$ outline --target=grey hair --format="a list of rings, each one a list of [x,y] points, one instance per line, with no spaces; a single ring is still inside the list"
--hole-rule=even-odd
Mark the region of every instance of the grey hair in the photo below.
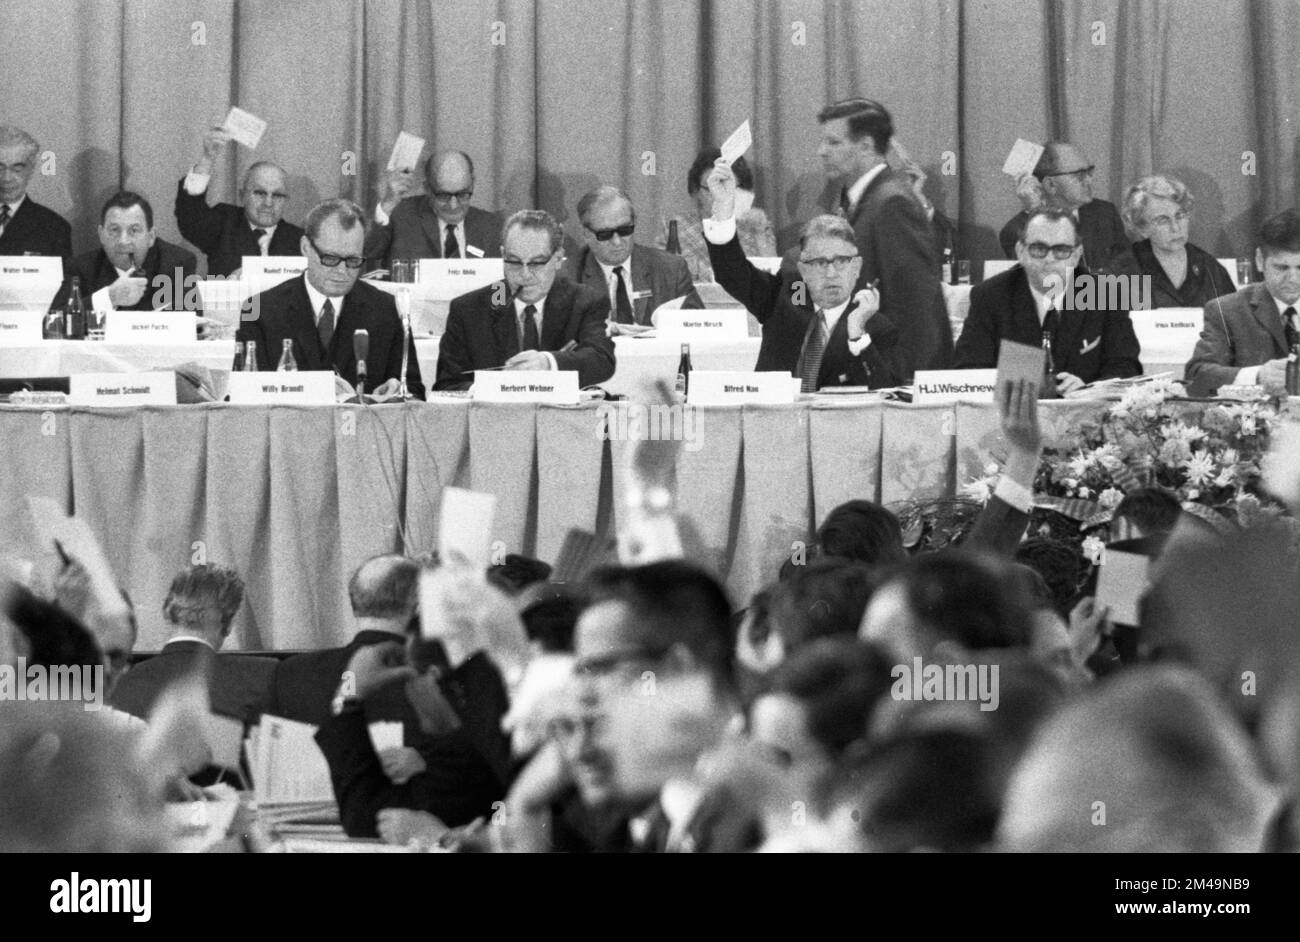
[[[853,228],[843,217],[832,214],[822,214],[811,219],[805,226],[801,234],[799,244],[802,251],[809,239],[820,237],[827,237],[840,239],[856,247],[856,240]]]
[[[38,141],[27,132],[15,126],[5,125],[0,125],[0,147],[6,147],[16,145],[20,145],[26,148],[26,159],[29,164],[33,161],[40,149]]]
[[[1176,177],[1165,175],[1151,175],[1141,179],[1127,190],[1123,204],[1123,220],[1135,232],[1140,232],[1146,225],[1145,217],[1148,205],[1152,199],[1167,199],[1176,202],[1182,211],[1190,212],[1194,202],[1192,195],[1184,183]]]

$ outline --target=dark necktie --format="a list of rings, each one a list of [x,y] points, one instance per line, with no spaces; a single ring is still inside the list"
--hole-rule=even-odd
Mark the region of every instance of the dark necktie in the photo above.
[[[824,352],[826,340],[822,311],[819,309],[814,312],[814,317],[810,323],[800,370],[801,392],[815,392]]]
[[[1297,329],[1296,322],[1297,312],[1294,307],[1289,306],[1283,313],[1284,325],[1284,330],[1288,351],[1300,344],[1300,330]]]
[[[523,325],[521,350],[538,350],[540,346],[539,332],[535,315],[537,310],[534,305],[530,304],[523,309]]]
[[[460,250],[458,240],[456,236],[456,227],[452,225],[446,225],[446,232],[443,255],[444,259],[460,258]]]
[[[615,320],[619,323],[630,324],[634,322],[634,318],[625,280],[624,279],[622,266],[614,266],[613,271],[616,278],[615,294],[616,298],[615,311]]]
[[[2,234],[10,218],[10,212],[8,204],[0,204],[0,234]]]
[[[252,230],[258,244],[260,254],[265,255],[269,255],[269,239],[267,238],[269,234],[267,230],[262,228],[255,228]]]
[[[851,204],[847,188],[842,188],[840,192],[837,214],[845,218],[848,218],[851,208]]]
[[[317,326],[320,341],[327,356],[329,351],[335,324],[334,310],[331,300],[327,298],[321,309],[321,314]]]

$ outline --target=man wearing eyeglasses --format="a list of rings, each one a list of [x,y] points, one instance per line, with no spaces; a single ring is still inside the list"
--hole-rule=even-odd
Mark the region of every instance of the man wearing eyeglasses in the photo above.
[[[1105,302],[1104,292],[1075,292],[1076,279],[1091,275],[1082,264],[1078,222],[1067,212],[1043,209],[1029,215],[1024,238],[1016,244],[1018,265],[983,282],[972,290],[970,309],[956,346],[957,369],[995,368],[1003,339],[1039,348],[1046,338],[1051,345],[1057,394],[1064,395],[1096,380],[1142,375],[1138,343],[1127,309],[1079,309],[1075,301],[1091,296]]]
[[[364,254],[373,266],[390,267],[392,259],[421,258],[467,258],[500,257],[498,242],[502,221],[499,215],[471,206],[475,183],[473,163],[468,155],[459,151],[444,151],[432,155],[425,163],[426,195],[408,196],[415,184],[410,170],[394,170],[387,175],[381,200],[375,211],[375,223],[368,236]]]
[[[530,370],[577,370],[581,387],[596,385],[614,374],[614,349],[606,328],[610,305],[605,293],[571,281],[561,275],[563,231],[556,219],[544,211],[524,210],[509,217],[502,231],[500,243],[505,279],[456,298],[451,302],[446,329],[440,342],[435,389],[468,390],[476,369]]]
[[[800,241],[797,272],[768,273],[748,262],[740,245],[734,217],[736,178],[731,166],[719,158],[706,182],[713,199],[712,218],[703,221],[712,269],[719,284],[749,310],[762,325],[762,338],[756,371],[789,371],[800,380],[804,393],[830,386],[868,386],[875,389],[899,384],[893,358],[900,332],[889,317],[880,312],[880,295],[872,285],[854,293],[864,264],[849,221],[834,215],[817,216],[806,225]]]
[[[174,213],[182,236],[206,254],[209,276],[238,275],[244,256],[291,256],[301,254],[299,246],[304,230],[282,219],[289,197],[286,174],[278,165],[264,160],[254,163],[245,173],[240,192],[241,206],[225,203],[209,205],[206,198],[215,160],[230,138],[229,132],[213,126],[204,137],[202,157],[179,183]]]
[[[616,333],[620,325],[649,326],[651,314],[664,303],[685,296],[683,307],[696,308],[702,306],[694,291],[689,268],[683,258],[633,241],[636,224],[636,215],[631,200],[614,186],[601,186],[585,194],[577,204],[577,213],[583,227],[584,247],[565,264],[564,273],[573,281],[605,292],[609,295]]]
[[[392,296],[358,279],[364,262],[365,213],[348,199],[330,199],[319,204],[309,212],[299,249],[309,262],[305,272],[254,297],[250,313],[239,325],[237,341],[256,341],[258,370],[268,371],[276,369],[285,339],[290,340],[299,370],[333,370],[354,387],[358,377],[352,334],[363,328],[369,333],[368,386],[377,397],[395,392],[401,372],[404,331]],[[424,391],[413,341],[408,348],[407,387],[412,397],[424,399]]]
[[[1053,209],[1072,214],[1078,223],[1083,250],[1082,262],[1093,273],[1136,274],[1139,269],[1118,211],[1113,203],[1094,198],[1092,181],[1095,170],[1080,148],[1067,143],[1051,142],[1046,145],[1031,177],[1021,180],[1017,192],[1025,208],[1008,222],[1000,232],[999,241],[1007,258],[1017,258],[1016,244],[1023,236],[1029,212],[1041,208]]]

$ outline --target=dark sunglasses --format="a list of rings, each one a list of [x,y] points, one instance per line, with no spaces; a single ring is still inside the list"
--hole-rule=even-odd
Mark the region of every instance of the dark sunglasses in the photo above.
[[[611,240],[615,234],[623,238],[631,237],[635,230],[635,224],[634,223],[614,228],[597,230],[586,227],[595,236],[597,240],[603,242]]]

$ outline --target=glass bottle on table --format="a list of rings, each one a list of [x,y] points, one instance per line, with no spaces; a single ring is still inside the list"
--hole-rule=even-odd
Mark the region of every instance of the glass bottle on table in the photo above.
[[[1300,396],[1300,345],[1292,345],[1290,353],[1285,370],[1285,383],[1288,396]]]
[[[1045,329],[1042,333],[1042,346],[1044,354],[1044,370],[1039,399],[1048,399],[1059,398],[1056,381],[1056,369],[1052,349],[1052,331]]]
[[[679,241],[676,219],[671,219],[668,224],[668,234],[664,250],[671,254],[678,255],[682,254]]]
[[[79,276],[73,276],[69,295],[65,309],[65,323],[64,334],[66,339],[84,340],[86,336],[86,318],[81,296]]]
[[[690,353],[690,345],[686,343],[681,343],[681,354],[677,370],[675,389],[677,395],[684,400],[688,396],[689,386],[689,376],[692,369]]]
[[[277,371],[297,371],[298,367],[293,354],[293,343],[292,339],[287,338],[282,341],[282,353],[277,366]]]
[[[244,368],[245,344],[238,340],[235,345],[235,353],[232,368],[232,372],[241,372]]]
[[[244,372],[258,372],[257,355],[257,348],[256,341],[250,340],[245,343],[244,359],[242,368]]]

